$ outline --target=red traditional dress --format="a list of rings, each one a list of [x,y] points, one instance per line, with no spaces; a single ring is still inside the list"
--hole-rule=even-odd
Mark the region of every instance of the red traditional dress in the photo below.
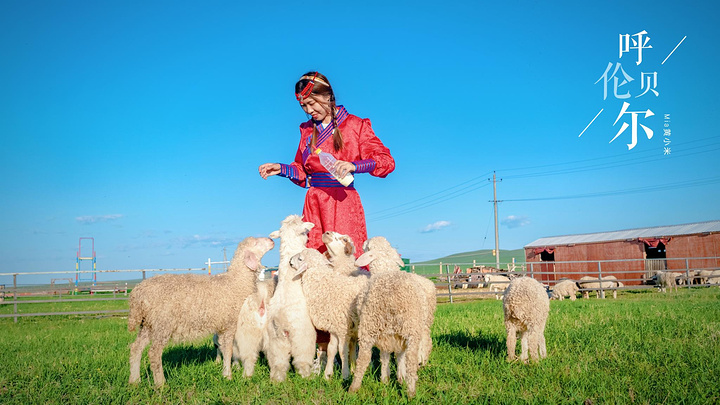
[[[290,164],[281,164],[280,176],[288,178],[300,187],[308,187],[303,210],[303,220],[316,224],[309,234],[307,247],[325,251],[325,247],[321,239],[322,232],[333,231],[350,236],[356,247],[356,257],[362,254],[362,244],[367,240],[367,234],[364,211],[359,195],[354,186],[354,182],[346,187],[340,184],[321,164],[317,155],[309,148],[314,125],[312,119],[300,125],[301,138],[294,162]],[[373,130],[369,119],[363,119],[348,113],[343,106],[339,106],[336,115],[336,120],[343,139],[343,148],[339,152],[334,149],[332,135],[335,127],[332,122],[320,131],[317,138],[317,147],[333,155],[336,159],[354,163],[356,167],[355,175],[365,173],[384,178],[395,169],[395,163],[388,148],[384,146]]]

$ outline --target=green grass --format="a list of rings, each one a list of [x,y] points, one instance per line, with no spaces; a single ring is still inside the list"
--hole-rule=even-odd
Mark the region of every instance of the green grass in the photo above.
[[[673,294],[646,292],[623,293],[615,300],[552,301],[546,333],[549,357],[537,364],[507,363],[501,301],[489,300],[439,305],[433,330],[434,346],[430,363],[420,371],[417,397],[411,402],[460,404],[471,403],[668,403],[711,404],[720,401],[720,289],[700,288]],[[286,383],[270,383],[267,364],[262,359],[252,379],[242,379],[240,370],[234,370],[234,380],[228,381],[221,376],[221,366],[213,362],[215,354],[209,339],[190,345],[168,346],[163,355],[167,383],[163,389],[153,388],[147,358],[143,358],[141,384],[128,386],[128,347],[136,335],[126,330],[126,320],[120,317],[54,317],[21,318],[17,324],[10,319],[0,319],[0,404],[102,403],[257,403],[266,404],[325,403],[388,403],[407,402],[404,388],[393,381],[389,385],[380,384],[377,361],[366,375],[361,390],[354,395],[347,392],[348,383],[335,378],[328,382],[319,378],[303,379],[291,372]]]

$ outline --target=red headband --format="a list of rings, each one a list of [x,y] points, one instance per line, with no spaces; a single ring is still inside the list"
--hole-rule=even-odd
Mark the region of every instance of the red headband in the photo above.
[[[297,101],[301,101],[312,93],[313,87],[314,89],[315,79],[317,78],[318,72],[315,72],[314,76],[313,77],[306,85],[302,90],[300,93],[295,93]]]

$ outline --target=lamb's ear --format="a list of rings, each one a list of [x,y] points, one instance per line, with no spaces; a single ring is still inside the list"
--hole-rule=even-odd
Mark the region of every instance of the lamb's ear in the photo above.
[[[402,260],[400,256],[396,256],[395,261],[398,266],[403,267],[405,266],[405,264]]]
[[[269,238],[273,239],[277,239],[280,238],[280,232],[281,231],[277,230],[271,233],[270,232]]]
[[[354,254],[355,253],[355,249],[353,244],[352,243],[349,239],[350,238],[344,238],[344,252],[346,256],[349,256]]]
[[[314,223],[310,222],[303,222],[303,225],[307,233],[308,232],[316,225]]]
[[[246,266],[252,270],[258,270],[260,263],[260,261],[255,253],[249,251],[244,253],[244,262]]]
[[[376,257],[373,251],[363,253],[360,257],[358,257],[355,262],[355,265],[359,267],[364,267],[369,265],[370,263],[376,259]]]

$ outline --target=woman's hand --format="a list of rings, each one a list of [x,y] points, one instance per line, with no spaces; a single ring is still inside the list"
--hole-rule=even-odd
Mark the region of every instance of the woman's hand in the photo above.
[[[281,168],[280,164],[276,163],[267,163],[260,166],[259,167],[259,172],[260,176],[264,179],[266,179],[270,176],[276,175],[280,173],[281,172]]]
[[[337,160],[334,166],[334,168],[340,179],[344,177],[349,173],[353,172],[357,169],[353,163],[339,160]]]

